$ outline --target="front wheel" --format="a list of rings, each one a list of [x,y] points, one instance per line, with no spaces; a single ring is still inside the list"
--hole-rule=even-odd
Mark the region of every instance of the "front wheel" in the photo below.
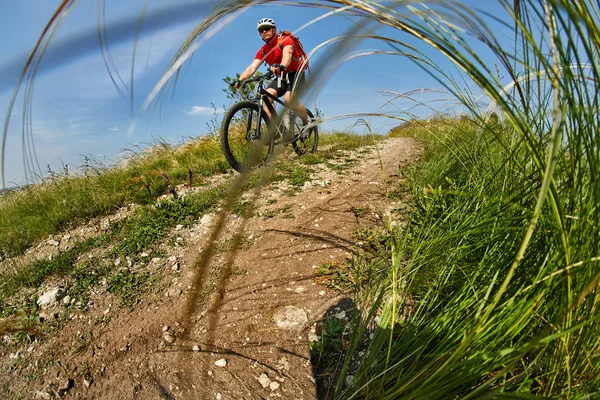
[[[274,144],[273,135],[269,135],[268,129],[269,121],[268,116],[264,111],[260,113],[261,117],[259,122],[259,104],[249,101],[242,101],[233,105],[225,114],[222,123],[220,131],[220,144],[225,157],[228,162],[236,171],[240,172],[259,167],[265,164],[272,153]]]
[[[292,142],[292,146],[297,155],[302,155],[308,153],[312,153],[316,152],[318,144],[318,127],[314,116],[311,111],[307,109],[307,113],[309,118],[309,125],[311,129],[309,136],[304,139],[298,138]],[[296,116],[294,125],[295,133],[295,137],[299,135],[302,129],[302,121]]]

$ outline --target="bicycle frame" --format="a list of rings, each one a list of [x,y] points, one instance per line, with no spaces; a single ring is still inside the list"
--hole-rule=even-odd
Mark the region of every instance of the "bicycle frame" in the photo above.
[[[287,107],[285,103],[278,98],[269,93],[266,89],[264,83],[266,81],[272,79],[273,74],[269,72],[261,77],[247,80],[244,84],[252,82],[257,82],[257,86],[253,97],[249,97],[248,100],[258,103],[259,107],[257,118],[258,121],[261,121],[262,115],[265,110],[265,104],[270,114],[270,121],[277,121],[277,113],[274,104],[266,100],[266,98],[270,98],[275,102],[285,107]],[[252,123],[252,114],[248,119],[246,133],[246,140],[251,141],[250,130]],[[260,129],[260,123],[258,123],[256,127],[255,138],[262,139]],[[294,120],[291,117],[290,120]]]

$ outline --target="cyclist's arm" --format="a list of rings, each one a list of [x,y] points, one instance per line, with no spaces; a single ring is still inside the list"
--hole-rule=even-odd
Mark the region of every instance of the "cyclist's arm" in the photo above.
[[[251,77],[258,69],[262,63],[263,61],[260,59],[254,59],[252,63],[246,68],[240,76],[239,79],[242,82]]]
[[[292,58],[294,47],[293,45],[286,45],[283,49],[282,54],[283,52],[281,64],[282,65],[287,68],[290,64],[292,60]]]

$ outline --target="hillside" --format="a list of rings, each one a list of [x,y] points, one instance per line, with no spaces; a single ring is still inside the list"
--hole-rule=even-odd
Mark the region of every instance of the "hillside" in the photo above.
[[[311,166],[311,173],[299,181],[288,180],[271,182],[260,192],[247,190],[232,213],[220,213],[218,207],[186,224],[177,224],[152,251],[145,250],[137,257],[119,257],[109,260],[111,272],[99,273],[103,258],[115,245],[92,247],[78,257],[97,261],[98,269],[64,277],[50,275],[34,293],[38,303],[43,296],[54,297],[31,316],[45,336],[29,334],[5,335],[0,351],[0,389],[11,398],[132,398],[155,399],[165,398],[250,399],[258,398],[316,399],[318,378],[311,362],[310,343],[319,341],[324,318],[348,320],[350,299],[334,287],[336,281],[327,279],[363,250],[355,233],[361,229],[380,226],[392,212],[394,221],[403,221],[402,199],[385,195],[402,183],[402,169],[419,157],[420,147],[412,138],[391,138],[379,143],[379,152],[372,146],[349,151],[341,150],[336,158]],[[24,257],[28,260],[53,257],[74,247],[73,243],[99,235],[135,215],[135,207],[124,207],[117,213],[51,237],[31,249]],[[176,187],[178,199],[219,186],[232,175],[215,175],[204,187]],[[221,218],[223,230],[210,245]],[[77,297],[81,284],[88,285],[86,295]],[[4,262],[4,267],[17,264],[14,258]],[[296,156],[284,162],[298,163]],[[162,201],[173,202],[169,194]]]

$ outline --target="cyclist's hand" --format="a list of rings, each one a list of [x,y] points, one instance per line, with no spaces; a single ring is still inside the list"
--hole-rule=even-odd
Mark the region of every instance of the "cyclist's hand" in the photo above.
[[[285,70],[285,66],[280,64],[275,63],[271,65],[272,66],[268,69],[276,75],[278,75]]]
[[[241,81],[240,81],[236,79],[237,80],[232,81],[230,84],[231,87],[235,89],[238,89],[240,87],[241,83]]]

